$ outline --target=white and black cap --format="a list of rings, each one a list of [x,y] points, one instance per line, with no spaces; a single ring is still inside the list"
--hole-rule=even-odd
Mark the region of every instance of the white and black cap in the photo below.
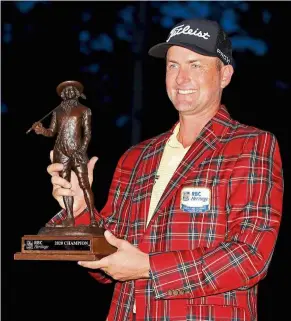
[[[165,58],[169,48],[174,45],[186,48],[203,55],[217,57],[226,65],[233,64],[232,51],[232,45],[227,35],[216,21],[201,19],[192,19],[188,20],[184,20],[173,27],[168,36],[166,42],[160,43],[150,48],[149,55],[160,58]]]

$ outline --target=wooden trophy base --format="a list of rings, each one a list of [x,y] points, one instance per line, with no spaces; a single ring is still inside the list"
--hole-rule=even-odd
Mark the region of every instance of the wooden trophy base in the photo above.
[[[80,226],[76,227],[46,227],[41,229],[37,235],[26,235],[22,237],[21,246],[21,252],[14,253],[14,260],[47,260],[80,261],[91,261],[102,258],[115,252],[117,249],[108,243],[104,236],[104,229],[86,226]]]

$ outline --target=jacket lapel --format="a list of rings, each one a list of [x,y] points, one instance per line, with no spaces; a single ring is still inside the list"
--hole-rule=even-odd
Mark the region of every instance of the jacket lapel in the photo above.
[[[192,171],[196,169],[200,165],[202,161],[211,156],[220,145],[221,138],[227,130],[230,119],[228,113],[223,105],[213,119],[208,122],[188,151],[179,165],[164,191],[153,214],[152,219],[148,226],[150,226],[156,215],[162,214],[164,209],[166,208],[172,196],[184,182]]]
[[[207,128],[204,128],[200,135],[192,145],[179,165],[177,169],[166,187],[156,208],[155,213],[159,210],[161,212],[171,198],[171,197],[175,192],[183,183],[187,178],[191,171],[198,167],[202,160],[210,156],[215,150],[217,146],[217,138],[212,131]]]
[[[153,186],[155,182],[156,175],[166,143],[172,133],[173,132],[169,131],[155,138],[146,149],[141,159],[140,165],[137,171],[136,178],[134,185],[134,190],[133,201],[135,205],[134,210],[136,214],[135,217],[138,223],[138,228],[137,235],[143,235],[146,228],[147,219],[150,203],[152,191]]]

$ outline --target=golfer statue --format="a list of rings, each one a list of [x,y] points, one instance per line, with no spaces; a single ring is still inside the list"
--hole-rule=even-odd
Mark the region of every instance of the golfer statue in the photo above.
[[[63,169],[60,176],[70,182],[71,178],[71,171],[74,171],[78,179],[79,184],[83,191],[87,207],[90,213],[90,227],[98,227],[94,214],[94,197],[89,182],[87,165],[88,161],[87,150],[89,142],[91,138],[91,110],[79,102],[79,97],[86,99],[83,93],[83,85],[77,81],[67,81],[60,83],[57,87],[57,93],[63,100],[60,105],[53,110],[51,121],[49,128],[44,128],[41,122],[47,115],[39,121],[33,124],[29,131],[33,129],[36,133],[48,137],[52,137],[57,134],[53,152],[53,162],[63,164]],[[73,227],[75,222],[73,214],[73,204],[74,200],[72,196],[63,196],[64,202],[67,213],[67,217],[61,224],[62,227]],[[55,226],[47,224],[48,227]]]

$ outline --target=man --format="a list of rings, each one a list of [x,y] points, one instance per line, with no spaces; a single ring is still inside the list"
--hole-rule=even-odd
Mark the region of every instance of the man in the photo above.
[[[36,133],[48,137],[53,137],[57,132],[58,134],[54,147],[53,162],[64,164],[60,176],[70,182],[71,178],[71,170],[74,170],[72,181],[78,179],[81,190],[79,196],[85,199],[86,205],[89,211],[91,220],[90,226],[98,226],[94,214],[94,198],[89,181],[87,165],[88,161],[87,150],[91,137],[91,109],[81,104],[78,100],[79,97],[85,98],[83,91],[83,86],[80,82],[74,81],[66,81],[59,84],[57,88],[57,93],[63,100],[59,107],[53,112],[50,127],[47,129],[43,127],[41,122],[34,123],[32,127]],[[64,227],[74,226],[74,221],[73,208],[74,198],[69,195],[63,195],[63,201],[68,215],[61,225]],[[47,226],[52,226],[55,224],[47,224]]]
[[[231,118],[225,106],[221,105],[222,90],[230,83],[233,72],[231,44],[227,36],[216,22],[192,19],[181,22],[170,31],[167,41],[150,48],[149,55],[166,58],[166,85],[168,96],[178,112],[179,120],[171,130],[132,147],[122,155],[115,171],[106,205],[100,213],[96,212],[96,218],[101,226],[107,229],[105,235],[109,243],[118,248],[117,252],[98,261],[77,263],[89,269],[92,276],[104,283],[117,280],[108,316],[108,321],[135,320],[163,320],[176,321],[195,320],[252,321],[257,320],[257,289],[259,281],[266,276],[277,238],[281,218],[283,191],[282,165],[277,141],[273,134],[256,128],[241,124]],[[53,177],[53,195],[58,201],[63,194],[75,195],[67,187],[67,182],[57,175],[62,168],[61,164],[51,164],[47,170]],[[83,200],[74,213],[77,224],[87,223],[89,213]],[[97,159],[92,157],[88,165],[91,177]],[[63,210],[51,220],[62,220],[66,214]]]

